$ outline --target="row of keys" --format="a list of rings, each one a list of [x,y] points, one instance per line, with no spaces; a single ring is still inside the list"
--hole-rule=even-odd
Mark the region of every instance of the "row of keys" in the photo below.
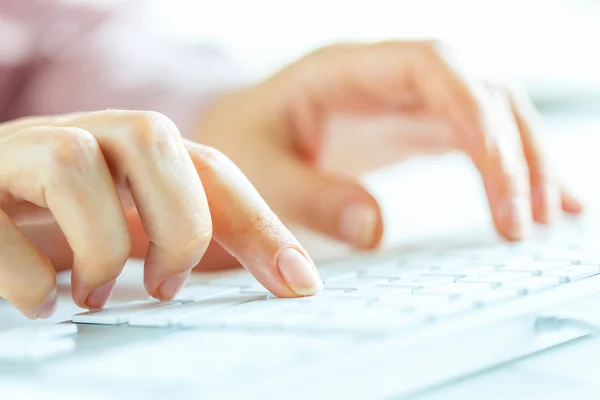
[[[552,275],[532,276],[527,273],[494,273],[507,278],[488,279],[491,275],[476,275],[477,281],[430,276],[414,277],[412,281],[356,277],[337,280],[317,295],[303,298],[280,299],[264,293],[244,293],[246,288],[210,285],[192,286],[185,289],[181,299],[166,303],[152,301],[80,314],[73,317],[73,322],[99,324],[120,324],[127,323],[134,326],[201,328],[221,328],[225,327],[246,328],[279,328],[283,327],[305,329],[372,331],[407,326],[456,315],[540,291],[597,274],[600,270],[597,266],[574,265],[553,271]]]

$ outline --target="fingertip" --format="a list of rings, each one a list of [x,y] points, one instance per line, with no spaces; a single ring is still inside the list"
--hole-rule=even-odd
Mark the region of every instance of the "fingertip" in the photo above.
[[[103,308],[108,301],[114,289],[116,282],[114,279],[92,290],[85,300],[84,305],[86,309],[93,310],[99,310]]]
[[[297,248],[289,246],[282,249],[276,256],[276,265],[286,285],[298,296],[307,296],[315,294],[323,289],[323,282],[313,262],[301,251]]]
[[[373,250],[379,246],[383,236],[383,220],[380,208],[375,200],[371,198],[362,198],[360,199],[354,199],[348,203],[342,208],[340,220],[340,237],[357,249],[364,250]]]
[[[585,208],[582,202],[577,198],[568,192],[563,190],[561,198],[561,206],[564,211],[569,213],[576,214],[581,213]]]
[[[533,223],[531,213],[531,203],[528,197],[517,195],[504,199],[502,203],[498,206],[496,215],[494,215],[495,226],[501,235],[510,241],[518,241],[523,240],[530,236],[533,227]]]
[[[191,271],[184,271],[184,272],[168,278],[164,280],[153,297],[154,297],[161,301],[168,301],[172,300],[188,281]]]
[[[538,184],[532,188],[532,206],[533,220],[540,224],[550,225],[557,221],[559,217],[561,209],[560,200],[560,190],[554,185],[549,184]]]
[[[51,317],[55,313],[57,306],[58,298],[56,285],[48,294],[45,299],[40,306],[33,309],[22,312],[26,317],[33,320],[40,319],[46,319]]]

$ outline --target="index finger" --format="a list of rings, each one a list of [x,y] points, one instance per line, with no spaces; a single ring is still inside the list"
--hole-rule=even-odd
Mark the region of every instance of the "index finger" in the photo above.
[[[311,295],[322,289],[323,285],[315,265],[297,240],[276,216],[242,172],[225,156],[213,148],[186,141],[187,149],[204,185],[213,221],[213,231],[215,240],[237,259],[261,284],[278,297],[293,297]]]

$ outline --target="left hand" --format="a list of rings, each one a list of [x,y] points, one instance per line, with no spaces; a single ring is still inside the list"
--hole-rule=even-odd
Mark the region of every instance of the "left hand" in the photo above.
[[[551,223],[561,211],[578,212],[582,209],[578,201],[563,189],[551,170],[538,139],[541,129],[540,120],[528,96],[514,89],[490,85],[465,72],[435,41],[408,41],[373,44],[337,45],[319,50],[294,63],[260,84],[224,97],[204,116],[197,132],[197,140],[220,149],[237,163],[280,217],[346,242],[359,249],[372,249],[378,247],[383,231],[381,214],[376,202],[356,180],[359,174],[416,154],[444,152],[459,149],[468,154],[481,174],[496,228],[507,240],[520,240],[527,236],[533,221],[544,224]],[[389,123],[376,132],[361,133],[355,129],[346,130],[336,138],[329,137],[326,127],[331,118],[341,114],[351,115],[354,120],[385,115]],[[338,144],[331,153],[325,153],[326,143],[333,141]],[[333,168],[324,169],[323,162]]]
[[[401,41],[373,44],[338,45],[325,48],[310,54],[261,83],[225,95],[204,112],[195,133],[187,136],[198,142],[221,150],[239,166],[272,208],[284,221],[302,225],[347,243],[358,249],[374,249],[379,245],[383,232],[383,221],[377,202],[359,183],[358,176],[365,172],[419,154],[436,154],[459,149],[469,155],[482,177],[496,229],[507,240],[518,240],[526,237],[533,221],[545,224],[551,223],[561,211],[580,212],[581,205],[556,179],[539,141],[541,130],[540,119],[527,96],[517,90],[491,85],[466,72],[435,41]],[[238,262],[213,241],[199,267],[210,269],[239,266]],[[133,243],[133,256],[144,256],[149,241],[135,212],[127,217]],[[340,115],[351,116],[342,134],[331,134],[327,127],[332,118]],[[378,131],[359,129],[364,121],[383,116],[384,124],[378,124]],[[54,241],[53,249],[64,248]],[[49,232],[43,237],[55,237]]]

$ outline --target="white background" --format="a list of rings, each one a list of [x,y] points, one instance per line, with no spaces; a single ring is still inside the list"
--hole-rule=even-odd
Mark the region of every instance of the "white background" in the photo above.
[[[479,73],[518,81],[527,85],[534,95],[556,97],[600,91],[600,1],[596,0],[301,0],[152,0],[154,7],[146,7],[146,14],[161,22],[161,27],[193,40],[207,40],[232,51],[251,70],[259,76],[266,75],[310,50],[332,42],[434,37],[448,42],[470,68]]]

